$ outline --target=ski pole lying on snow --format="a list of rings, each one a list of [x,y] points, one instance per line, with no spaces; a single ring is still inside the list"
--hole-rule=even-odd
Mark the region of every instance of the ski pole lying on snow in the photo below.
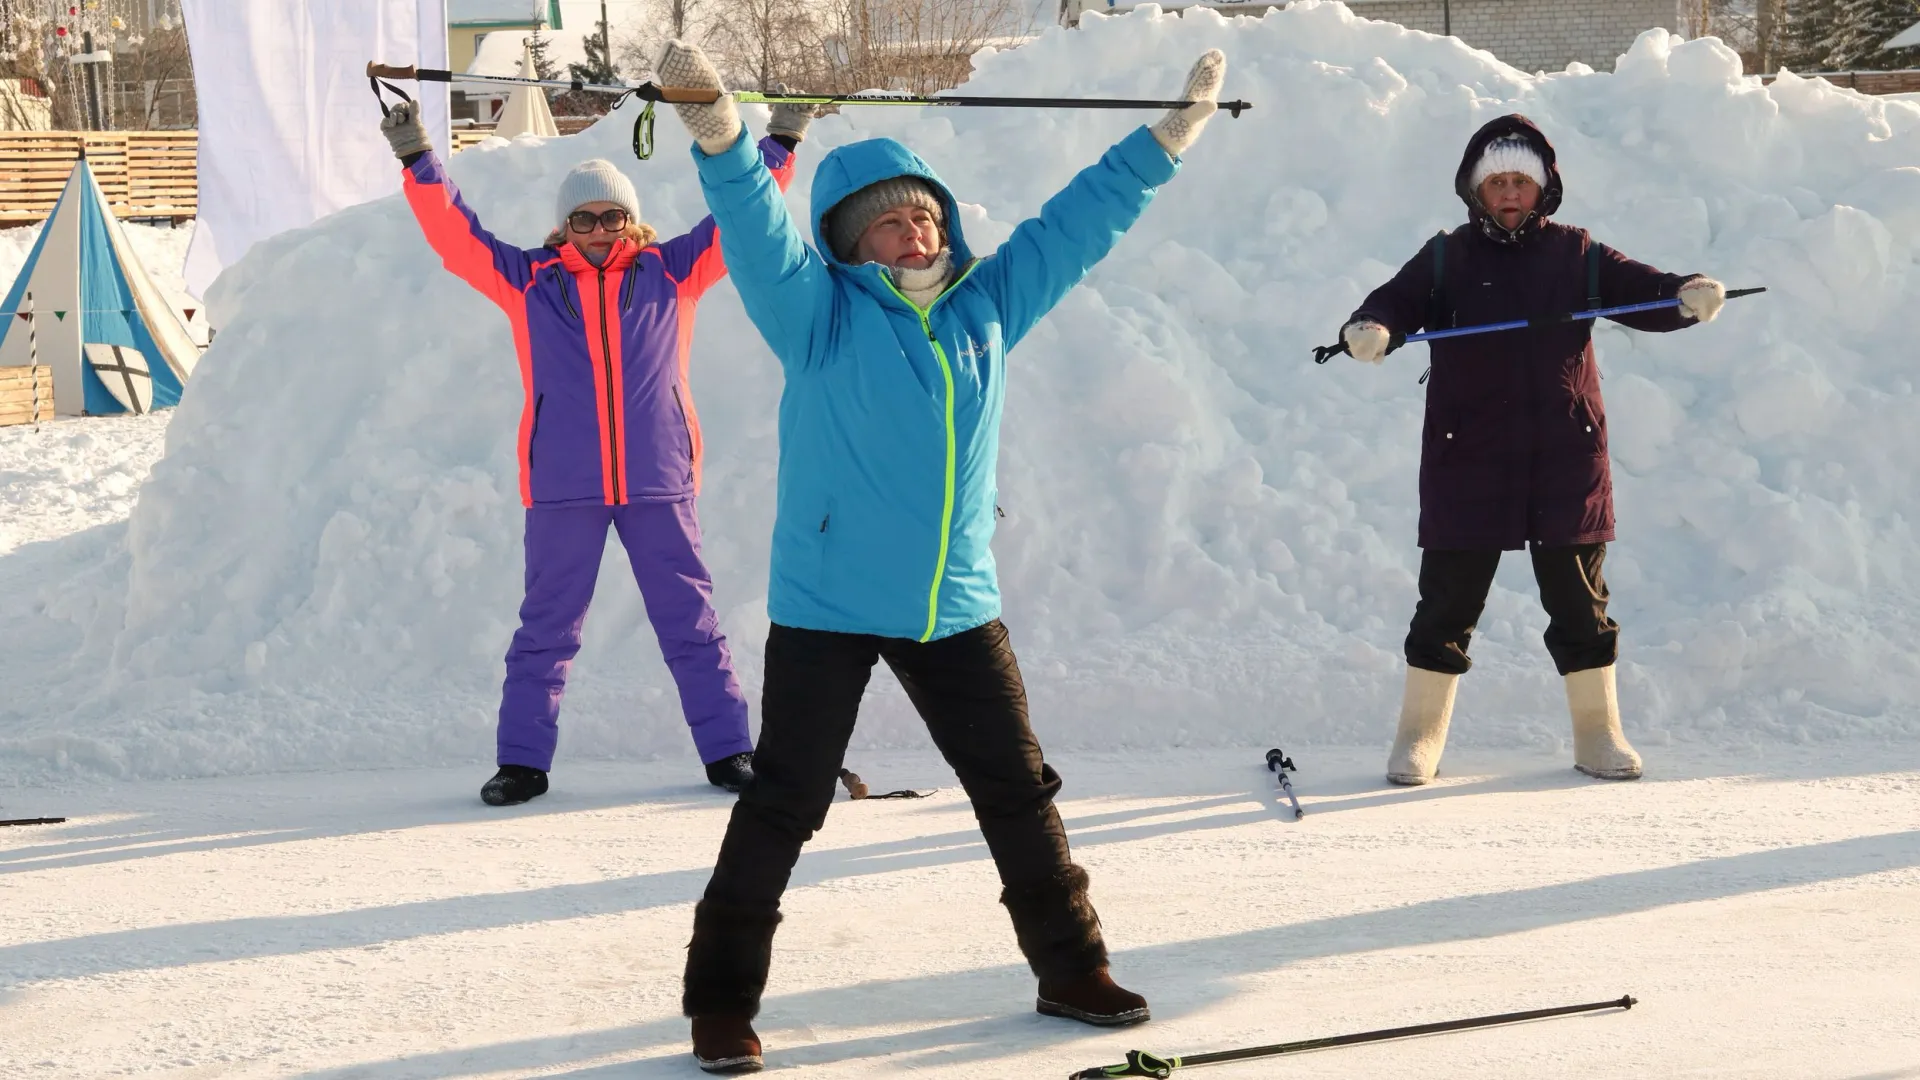
[[[1297,821],[1304,816],[1304,812],[1294,792],[1287,775],[1288,771],[1298,771],[1293,763],[1278,747],[1267,751],[1266,760],[1268,769],[1276,774],[1279,786],[1291,803]]]
[[[1545,316],[1405,335],[1393,335],[1387,350],[1388,354],[1405,344],[1534,327],[1553,326],[1586,319],[1593,319],[1679,307],[1680,301],[1674,299],[1571,312]],[[1349,352],[1345,339],[1334,345],[1313,348],[1315,363],[1324,364],[1334,357]],[[1731,300],[1767,292],[1765,286],[1728,291],[1725,298]]]
[[[25,826],[64,823],[67,819],[63,817],[51,818],[41,817],[43,818],[33,818],[0,820],[0,827],[15,826]]]
[[[1129,1051],[1126,1063],[1086,1069],[1069,1075],[1069,1080],[1100,1080],[1119,1077],[1150,1077],[1163,1080],[1178,1069],[1299,1053],[1309,1051],[1523,1022],[1609,1009],[1629,1009],[1639,1002],[1630,995],[1614,1000],[1412,1026],[1182,1057],[1162,1057],[1139,1051]]]
[[[650,158],[653,146],[653,106],[657,101],[669,104],[703,104],[717,101],[722,92],[709,88],[666,87],[652,82],[633,84],[603,84],[574,80],[548,80],[461,73],[448,70],[368,62],[366,73],[384,112],[383,87],[407,101],[412,98],[388,80],[528,86],[615,95],[614,108],[630,96],[648,103],[634,124],[633,151],[641,161]],[[935,106],[1010,108],[1120,109],[1179,109],[1195,103],[1184,100],[972,96],[958,95],[923,96],[874,91],[840,95],[773,93],[738,91],[730,94],[736,102],[770,104]],[[1236,118],[1252,104],[1243,100],[1217,102],[1219,109]]]

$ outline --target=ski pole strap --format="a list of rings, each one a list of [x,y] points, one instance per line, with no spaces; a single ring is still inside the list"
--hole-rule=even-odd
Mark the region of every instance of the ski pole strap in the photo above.
[[[632,150],[638,160],[645,161],[652,156],[654,145],[654,100],[648,99],[642,111],[635,121],[632,134]]]
[[[383,81],[380,77],[370,74],[369,79],[370,85],[384,117],[390,115],[391,111],[383,95],[383,88],[393,93],[403,102],[409,102],[413,99],[401,88],[389,82]]]

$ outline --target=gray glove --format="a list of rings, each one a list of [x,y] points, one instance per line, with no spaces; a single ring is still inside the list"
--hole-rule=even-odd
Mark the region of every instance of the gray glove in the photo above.
[[[418,102],[402,102],[392,107],[380,123],[381,130],[389,142],[396,157],[403,160],[412,154],[433,150],[427,132],[418,115]]]
[[[1151,127],[1151,132],[1169,156],[1176,159],[1195,141],[1206,122],[1217,110],[1216,101],[1222,84],[1226,60],[1221,50],[1213,49],[1204,54],[1191,70],[1181,99],[1196,103],[1182,109],[1172,110]]]
[[[771,115],[767,130],[768,136],[787,136],[797,143],[803,141],[810,123],[818,114],[818,105],[782,102],[771,105]],[[783,83],[774,83],[771,91],[780,94],[795,93]]]
[[[710,104],[675,104],[674,108],[703,151],[710,155],[724,152],[738,139],[742,126],[735,103],[725,88],[719,72],[699,47],[669,39],[655,70],[662,86],[670,88],[710,89],[720,91],[719,99]]]

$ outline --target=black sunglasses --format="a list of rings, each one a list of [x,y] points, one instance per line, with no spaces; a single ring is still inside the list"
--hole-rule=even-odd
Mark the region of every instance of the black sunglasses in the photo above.
[[[596,214],[590,211],[578,210],[569,214],[567,220],[572,231],[583,234],[591,233],[597,223],[608,232],[616,232],[624,229],[630,219],[626,210],[619,208],[612,208]]]

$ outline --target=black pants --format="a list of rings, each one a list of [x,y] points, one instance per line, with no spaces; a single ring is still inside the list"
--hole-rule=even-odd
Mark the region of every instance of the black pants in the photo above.
[[[1609,593],[1602,572],[1606,544],[1529,548],[1542,602],[1550,621],[1543,640],[1561,675],[1613,665],[1618,653],[1618,625],[1607,616]],[[1497,550],[1428,550],[1424,551],[1419,576],[1420,596],[1404,647],[1409,666],[1449,674],[1464,674],[1472,666],[1468,651],[1473,631],[1482,613],[1502,553]]]
[[[706,897],[735,905],[777,904],[803,845],[825,822],[865,688],[877,659],[891,667],[968,795],[1004,885],[1014,887],[1052,877],[1069,865],[1068,843],[1053,800],[1061,785],[1030,728],[1024,686],[1003,624],[998,621],[933,643],[772,626],[767,643],[762,727],[755,753],[754,779],[738,799]]]
[[[779,922],[778,905],[803,845],[825,823],[861,700],[876,661],[884,660],[895,673],[967,793],[1004,887],[1002,895],[1029,963],[1042,978],[1073,978],[1105,964],[1106,953],[1086,891],[1085,873],[1071,863],[1065,830],[1053,802],[1062,781],[1046,763],[1029,723],[1025,690],[1005,627],[998,621],[932,643],[772,626],[766,648],[762,728],[755,752],[754,777],[735,805],[712,878],[697,910],[683,1005],[688,1015],[753,1014],[764,984],[773,928]]]

